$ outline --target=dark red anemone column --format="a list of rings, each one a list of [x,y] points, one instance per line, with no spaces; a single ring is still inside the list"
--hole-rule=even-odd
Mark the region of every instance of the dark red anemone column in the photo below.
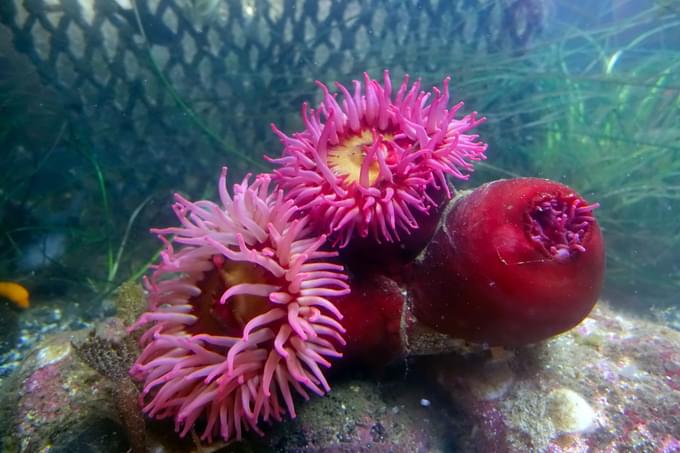
[[[570,329],[586,317],[596,302],[600,292],[604,273],[604,244],[599,227],[592,214],[595,205],[590,205],[569,187],[552,181],[534,178],[519,178],[492,182],[452,201],[430,243],[405,273],[411,307],[418,320],[449,336],[487,345],[515,346],[536,342]]]
[[[338,298],[334,303],[343,315],[342,323],[346,330],[344,337],[347,343],[343,351],[343,359],[349,362],[354,362],[358,361],[378,366],[382,366],[393,360],[406,354],[401,324],[405,301],[402,289],[397,282],[387,277],[378,274],[358,278],[352,278],[351,284],[352,292],[348,295]]]
[[[436,331],[416,319],[408,302],[408,292],[402,284],[390,277],[378,274],[372,274],[359,277],[353,277],[351,283],[352,292],[335,300],[335,304],[343,316],[342,323],[346,330],[344,337],[347,343],[343,350],[343,363],[361,363],[365,366],[379,368],[395,360],[408,356],[454,352],[467,353],[483,349],[458,338],[454,338]]]

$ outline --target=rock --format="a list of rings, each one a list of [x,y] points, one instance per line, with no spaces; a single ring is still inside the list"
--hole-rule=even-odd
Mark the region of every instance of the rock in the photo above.
[[[3,300],[0,303],[0,354],[4,354],[10,350],[11,350],[15,343],[19,332],[17,308],[10,306],[11,305]]]
[[[431,365],[435,378],[449,394],[453,402],[464,411],[474,427],[460,446],[464,452],[579,452],[583,451],[680,452],[680,333],[669,328],[614,311],[601,303],[587,319],[573,330],[539,345],[519,350],[511,358],[463,359],[459,357],[439,358]]]
[[[6,384],[2,394],[9,397],[2,403],[2,451],[15,452],[53,451],[64,452],[115,452],[130,451],[135,434],[129,425],[137,422],[139,411],[136,398],[132,399],[134,406],[121,410],[121,387],[118,383],[123,377],[115,369],[126,354],[121,347],[106,347],[107,342],[117,344],[123,328],[119,320],[112,318],[99,324],[94,331],[83,331],[48,336],[33,350]],[[175,434],[172,420],[147,422],[146,451],[162,452],[219,451],[252,452],[365,452],[448,452],[456,440],[451,428],[454,418],[438,393],[414,372],[405,380],[399,368],[395,377],[381,381],[338,377],[329,395],[297,402],[298,418],[269,426],[263,438],[249,432],[241,442],[202,444],[194,434],[182,440]],[[100,373],[107,369],[117,378],[112,380]],[[93,364],[100,372],[85,364]],[[137,407],[137,414],[129,413]]]
[[[567,388],[559,388],[554,390],[548,395],[546,403],[546,412],[557,434],[567,434],[584,432],[593,426],[595,418],[595,412],[585,399],[577,393]]]
[[[41,341],[51,334],[93,327],[95,323],[84,319],[78,304],[63,299],[43,300],[36,298],[29,309],[19,311],[3,302],[0,305],[0,379],[5,378],[14,372],[27,357],[29,352],[34,350]],[[102,302],[106,307],[111,303]],[[7,307],[7,311],[3,312],[2,307]],[[6,343],[3,347],[3,338]]]
[[[614,451],[669,453],[680,450],[680,333],[666,327],[620,314],[600,305],[578,328],[541,345],[520,349],[511,354],[486,356],[443,356],[413,360],[388,369],[380,381],[359,376],[350,368],[331,380],[332,390],[328,396],[296,401],[298,418],[264,427],[264,438],[248,432],[243,442],[201,444],[193,433],[179,440],[171,420],[146,422],[146,430],[136,402],[136,386],[122,384],[128,359],[124,324],[113,317],[97,325],[96,329],[47,336],[30,352],[17,370],[3,384],[0,408],[1,451],[13,452],[53,451],[62,452],[119,452],[131,449],[136,441],[138,451],[171,452],[210,451],[261,452],[478,452],[482,453]],[[427,378],[434,376],[441,386],[433,386]],[[100,374],[83,361],[100,369]]]
[[[17,371],[3,383],[2,419],[0,426],[2,433],[2,451],[19,452],[52,451],[57,452],[121,452],[128,448],[124,433],[119,423],[110,384],[78,359],[71,344],[73,333],[52,334],[40,342],[34,350],[29,353]]]
[[[312,399],[299,405],[297,418],[275,426],[261,439],[255,443],[264,451],[305,453],[320,452],[354,453],[365,452],[384,452],[403,453],[455,451],[456,431],[450,429],[455,419],[448,406],[437,402],[443,400],[440,395],[415,374],[403,380],[403,375],[377,383],[371,380],[341,379],[333,383],[332,391],[325,397]],[[426,400],[431,404],[421,404]]]

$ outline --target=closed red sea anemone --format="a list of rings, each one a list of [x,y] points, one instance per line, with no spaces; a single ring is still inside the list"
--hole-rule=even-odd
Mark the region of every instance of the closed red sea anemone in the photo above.
[[[557,182],[536,178],[517,178],[488,183],[452,201],[447,208],[437,231],[423,252],[406,271],[413,312],[418,319],[441,333],[477,343],[513,347],[544,340],[572,328],[584,319],[593,308],[601,291],[605,268],[605,247],[603,237],[592,211],[599,205],[589,203],[571,188]]]
[[[465,180],[473,169],[472,162],[484,158],[486,145],[477,141],[477,135],[465,134],[483,121],[473,113],[456,120],[462,102],[449,109],[449,78],[444,79],[441,90],[435,87],[431,92],[421,92],[419,80],[410,85],[407,75],[394,96],[389,72],[385,70],[383,84],[364,74],[364,83],[354,81],[352,93],[340,83],[335,83],[342,96],[341,101],[322,82],[317,82],[324,95],[321,105],[315,110],[303,105],[302,114],[305,130],[289,136],[272,126],[284,145],[282,157],[270,161],[280,166],[274,172],[274,180],[285,190],[288,197],[309,214],[311,220],[322,232],[332,235],[335,244],[344,248],[355,234],[362,238],[370,237],[378,241],[396,242],[419,227],[420,221],[442,197],[440,191],[450,196],[446,178],[447,174]]]
[[[307,399],[309,390],[321,396],[330,390],[321,368],[330,366],[329,359],[342,356],[335,347],[344,345],[341,315],[328,298],[350,293],[342,266],[326,261],[337,253],[318,250],[326,240],[325,236],[311,236],[305,218],[296,218],[297,209],[291,201],[284,201],[282,190],[270,191],[270,175],[259,175],[252,183],[247,179],[234,186],[233,197],[227,192],[225,167],[218,182],[221,205],[208,201],[191,202],[177,194],[174,209],[182,226],[155,230],[166,246],[159,263],[146,283],[149,307],[131,329],[147,328],[140,340],[143,351],[129,372],[143,383],[143,411],[154,418],[174,417],[176,428],[184,437],[201,418],[205,422],[202,438],[209,441],[218,433],[225,441],[241,437],[244,428],[259,432],[258,421],[280,420],[286,413],[295,418],[293,392]]]

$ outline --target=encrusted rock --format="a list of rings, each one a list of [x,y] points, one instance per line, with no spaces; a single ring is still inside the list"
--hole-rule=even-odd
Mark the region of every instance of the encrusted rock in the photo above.
[[[7,452],[66,451],[77,451],[79,445],[97,446],[97,452],[118,452],[127,450],[127,443],[117,415],[110,384],[78,358],[71,344],[73,333],[63,333],[48,336],[30,353],[13,376],[4,383],[2,391],[2,450]]]
[[[414,453],[423,452],[453,452],[459,430],[453,429],[455,417],[446,404],[441,404],[441,397],[436,390],[428,387],[426,382],[415,373],[403,380],[402,375],[378,383],[372,380],[341,379],[333,384],[332,392],[322,398],[314,398],[300,405],[297,418],[275,426],[261,439],[256,440],[256,445],[263,445],[267,451],[306,453],[328,452],[347,453],[372,452]]]
[[[448,392],[456,405],[464,410],[474,426],[461,448],[471,452],[570,452],[591,451],[680,452],[680,333],[669,328],[614,311],[601,303],[587,319],[573,330],[543,344],[515,351],[514,355],[499,363],[491,358],[485,361],[463,360],[459,357],[438,358],[432,366],[437,380]]]
[[[264,438],[248,433],[242,443],[203,445],[193,433],[183,440],[176,437],[172,421],[146,422],[146,432],[136,401],[135,385],[121,387],[130,358],[124,325],[114,317],[103,322],[95,330],[49,336],[34,349],[1,389],[0,426],[3,436],[0,448],[7,452],[78,451],[84,445],[97,452],[121,452],[133,448],[159,452],[194,451],[355,452],[543,452],[620,451],[665,453],[680,452],[680,333],[669,328],[620,314],[600,305],[579,327],[542,345],[517,350],[512,354],[496,354],[423,358],[389,369],[381,381],[355,375],[334,376],[331,394],[298,404],[297,418],[265,427]],[[442,389],[425,380],[423,373],[433,373]],[[115,379],[103,376],[83,362],[82,358]]]

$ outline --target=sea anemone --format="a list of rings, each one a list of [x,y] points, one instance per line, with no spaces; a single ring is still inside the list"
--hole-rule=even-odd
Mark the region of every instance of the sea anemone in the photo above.
[[[444,79],[441,90],[435,87],[431,93],[420,90],[420,80],[410,85],[407,75],[394,96],[389,72],[385,70],[383,84],[364,74],[364,83],[354,80],[352,93],[340,83],[335,83],[342,96],[341,102],[322,82],[316,82],[323,92],[323,100],[316,111],[303,104],[302,115],[305,129],[290,136],[271,125],[284,146],[282,157],[269,160],[277,165],[273,178],[286,192],[286,196],[307,212],[318,229],[331,236],[335,244],[342,248],[348,244],[355,233],[362,238],[370,237],[379,243],[400,241],[400,234],[409,234],[419,227],[419,219],[427,215],[443,196],[450,196],[446,175],[466,180],[473,169],[472,162],[483,159],[486,145],[476,140],[478,136],[465,134],[484,120],[474,113],[455,119],[463,105],[462,101],[449,109],[449,77]]]
[[[341,315],[328,298],[349,294],[349,289],[342,266],[328,262],[336,253],[319,250],[326,241],[326,236],[312,236],[305,217],[296,217],[298,210],[291,201],[285,201],[281,190],[270,191],[271,177],[259,174],[251,184],[248,177],[234,186],[233,197],[227,192],[225,167],[218,182],[221,206],[210,201],[191,202],[177,194],[174,210],[182,226],[154,230],[166,246],[152,274],[146,281],[149,308],[130,329],[147,328],[139,340],[143,350],[130,371],[131,375],[144,383],[142,399],[144,413],[155,418],[174,417],[176,430],[183,436],[204,419],[202,438],[211,441],[217,433],[226,441],[241,436],[244,428],[260,433],[259,421],[280,420],[286,413],[295,418],[293,392],[307,399],[309,390],[321,396],[330,390],[321,368],[331,366],[329,359],[341,356],[336,347],[344,345]]]
[[[556,182],[537,178],[519,178],[488,183],[450,202],[438,230],[420,256],[404,273],[414,314],[421,321],[442,333],[474,342],[503,346],[517,346],[543,340],[572,328],[588,315],[599,297],[604,275],[605,261],[604,241],[593,211],[598,205],[588,203],[572,189]]]

